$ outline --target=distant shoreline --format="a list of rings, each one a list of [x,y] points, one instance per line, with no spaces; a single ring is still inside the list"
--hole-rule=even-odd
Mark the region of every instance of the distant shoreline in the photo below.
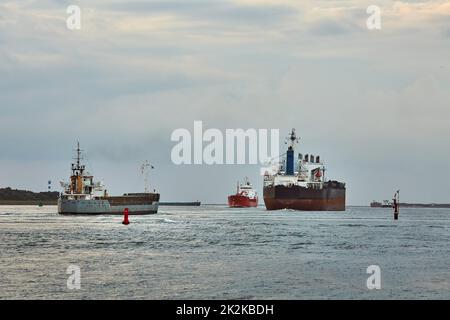
[[[38,193],[27,190],[13,189],[9,187],[4,188],[0,188],[0,205],[56,205],[59,196],[59,192],[54,191],[38,192]]]
[[[199,201],[195,201],[189,202],[185,201],[181,202],[176,202],[176,201],[174,202],[159,202],[159,205],[162,206],[200,206],[201,204],[201,202]]]
[[[0,200],[0,206],[3,205],[32,205],[36,206],[41,205],[57,205],[57,200],[42,200],[44,201],[36,200]]]

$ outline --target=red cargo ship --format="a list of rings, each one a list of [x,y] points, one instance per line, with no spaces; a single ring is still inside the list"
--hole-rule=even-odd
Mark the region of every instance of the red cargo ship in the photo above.
[[[246,179],[244,184],[237,184],[237,194],[228,196],[228,201],[229,207],[233,208],[254,207],[258,206],[258,199],[257,192],[253,188],[247,178]]]

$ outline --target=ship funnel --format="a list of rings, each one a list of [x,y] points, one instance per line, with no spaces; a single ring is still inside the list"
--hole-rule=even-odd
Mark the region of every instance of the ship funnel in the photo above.
[[[310,155],[310,162],[313,163],[314,163],[314,155]]]
[[[320,156],[316,156],[316,163],[320,163]]]
[[[294,175],[294,151],[292,147],[289,147],[286,154],[286,175]]]
[[[303,159],[303,157],[301,153],[298,154],[298,159],[301,160]]]
[[[309,156],[310,155],[306,154],[304,160],[306,161],[304,162],[309,162]]]

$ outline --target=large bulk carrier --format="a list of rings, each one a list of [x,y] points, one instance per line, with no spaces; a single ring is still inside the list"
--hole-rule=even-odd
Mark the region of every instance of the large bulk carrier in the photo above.
[[[157,213],[160,195],[157,193],[143,192],[145,193],[129,193],[122,196],[109,196],[106,190],[103,189],[102,183],[93,181],[93,176],[87,173],[85,166],[81,164],[81,150],[78,143],[77,149],[76,162],[72,164],[71,169],[72,172],[69,183],[62,183],[64,191],[60,196],[58,200],[58,213],[63,214],[81,214],[85,215],[106,214],[123,214],[124,209],[128,209],[130,215],[134,215],[153,214]]]
[[[293,129],[289,137],[290,144],[286,153],[286,160],[276,167],[273,173],[265,172],[264,179],[264,202],[267,210],[289,209],[309,211],[345,211],[346,191],[345,183],[334,181],[325,181],[325,168],[319,156],[307,155],[298,155],[297,167],[295,166],[294,147],[298,140],[295,133],[295,129]]]

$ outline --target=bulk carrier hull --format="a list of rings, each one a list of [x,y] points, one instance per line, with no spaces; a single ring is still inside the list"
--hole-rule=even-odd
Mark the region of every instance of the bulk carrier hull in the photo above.
[[[321,189],[306,188],[301,186],[294,185],[290,186],[278,185],[264,187],[264,202],[267,210],[272,210],[289,209],[305,211],[345,211],[346,195],[346,191],[345,186],[341,183],[337,182],[329,185],[326,185]]]
[[[81,199],[59,198],[58,201],[58,214],[79,215],[100,215],[104,214],[113,215],[122,215],[125,208],[128,208],[130,215],[136,215],[157,214],[159,203],[159,194],[153,193],[148,194],[140,195],[132,195],[100,197],[92,199]]]

